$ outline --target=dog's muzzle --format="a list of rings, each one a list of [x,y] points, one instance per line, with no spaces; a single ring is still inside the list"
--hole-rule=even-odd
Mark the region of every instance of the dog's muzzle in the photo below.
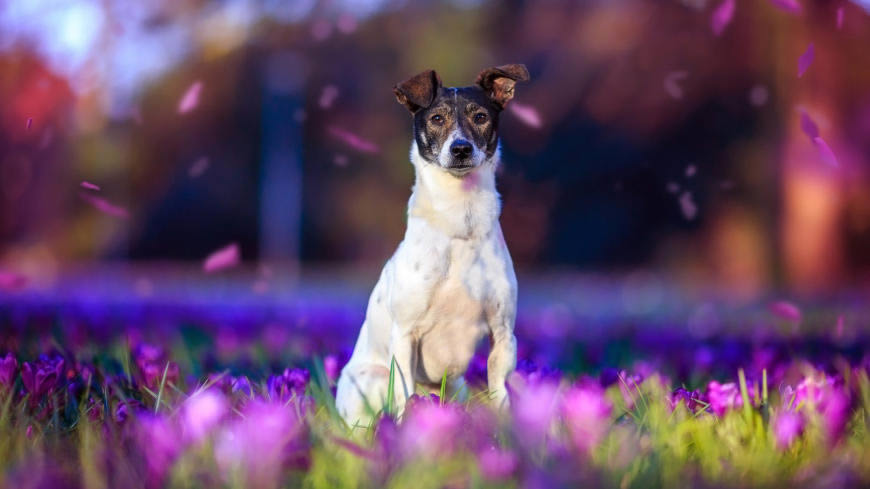
[[[469,141],[462,139],[456,139],[450,146],[450,156],[449,163],[446,169],[454,175],[461,176],[471,171],[475,166],[472,156],[474,153],[474,146]]]

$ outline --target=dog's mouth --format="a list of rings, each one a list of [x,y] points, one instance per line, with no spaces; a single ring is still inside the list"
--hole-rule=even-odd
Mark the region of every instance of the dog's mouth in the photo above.
[[[471,164],[463,164],[461,165],[456,165],[446,168],[447,171],[453,175],[459,177],[464,176],[472,171],[476,167]]]

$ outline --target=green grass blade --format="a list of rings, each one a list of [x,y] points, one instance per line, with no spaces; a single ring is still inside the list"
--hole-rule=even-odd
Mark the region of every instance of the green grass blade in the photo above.
[[[155,406],[155,414],[158,413],[165,384],[169,366],[169,362],[166,363],[162,377],[157,394]]]
[[[394,406],[394,397],[395,388],[394,384],[395,376],[395,369],[396,361],[394,356],[392,356],[389,374],[389,378],[387,394],[387,400],[386,411],[389,416],[393,416]]]

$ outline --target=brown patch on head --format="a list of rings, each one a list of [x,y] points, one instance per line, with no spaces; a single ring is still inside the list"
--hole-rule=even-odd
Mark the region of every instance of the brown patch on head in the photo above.
[[[394,86],[393,90],[397,100],[413,113],[430,106],[442,84],[440,78],[434,70],[427,70],[412,77],[405,81]]]
[[[529,81],[529,73],[525,66],[521,64],[509,64],[486,69],[480,72],[475,83],[481,87],[494,102],[502,108],[514,97],[514,88],[517,81]]]

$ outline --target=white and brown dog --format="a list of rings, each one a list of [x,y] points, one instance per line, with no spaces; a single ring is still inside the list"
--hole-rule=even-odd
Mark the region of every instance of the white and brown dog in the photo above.
[[[417,176],[409,202],[407,229],[403,241],[384,267],[369,300],[366,316],[351,358],[341,373],[337,387],[337,409],[350,426],[366,426],[386,405],[390,367],[395,359],[395,406],[400,417],[409,396],[419,387],[436,393],[446,375],[449,396],[463,395],[466,389],[463,376],[479,341],[488,335],[491,347],[487,364],[488,389],[492,402],[501,408],[508,405],[505,381],[516,365],[516,340],[513,332],[516,312],[517,287],[512,262],[498,221],[501,201],[495,186],[495,171],[499,163],[498,117],[513,96],[516,82],[529,80],[526,66],[514,64],[483,70],[472,87],[446,88],[433,70],[425,71],[394,87],[396,98],[414,115],[414,139],[410,156]]]

